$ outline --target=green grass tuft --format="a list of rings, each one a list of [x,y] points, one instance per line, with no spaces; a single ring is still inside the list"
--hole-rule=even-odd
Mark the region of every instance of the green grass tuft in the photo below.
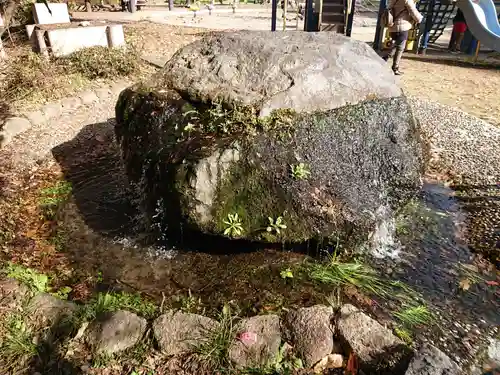
[[[79,314],[79,320],[88,321],[94,320],[99,315],[109,312],[114,312],[120,310],[127,310],[135,313],[148,319],[154,318],[158,313],[158,309],[157,305],[150,301],[144,299],[138,294],[134,294],[122,292],[109,292],[105,293],[100,293],[90,301],[90,302],[83,306]]]
[[[232,315],[229,306],[225,305],[219,316],[219,324],[213,329],[207,332],[208,338],[193,348],[193,352],[198,355],[202,361],[215,371],[224,369],[229,370],[233,368],[229,356],[229,351],[231,344],[235,338],[238,328],[238,318]]]
[[[10,313],[1,324],[2,338],[0,348],[0,372],[3,374],[16,374],[23,370],[33,357],[35,357],[38,353],[36,344],[33,341],[33,334],[26,324],[24,318],[21,314]]]
[[[391,296],[393,292],[391,283],[381,279],[376,271],[360,262],[341,262],[338,256],[332,255],[327,263],[310,263],[306,265],[309,276],[312,280],[338,287],[346,286],[350,285],[354,286],[362,291],[381,297],[386,298]]]
[[[409,328],[413,328],[426,325],[432,322],[433,318],[432,314],[429,310],[427,306],[423,305],[416,306],[411,306],[398,311],[394,313],[394,316],[401,322],[403,326]]]

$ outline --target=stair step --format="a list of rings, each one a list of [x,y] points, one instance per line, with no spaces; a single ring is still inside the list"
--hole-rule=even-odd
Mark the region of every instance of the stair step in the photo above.
[[[344,16],[343,14],[323,13],[322,16],[322,23],[336,23],[336,24],[340,23],[344,23]]]

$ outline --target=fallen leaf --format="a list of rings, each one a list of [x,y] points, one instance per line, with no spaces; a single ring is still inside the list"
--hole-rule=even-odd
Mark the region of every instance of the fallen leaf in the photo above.
[[[460,289],[464,290],[465,291],[469,290],[471,283],[469,279],[467,278],[463,278],[465,279],[460,280],[459,285]]]

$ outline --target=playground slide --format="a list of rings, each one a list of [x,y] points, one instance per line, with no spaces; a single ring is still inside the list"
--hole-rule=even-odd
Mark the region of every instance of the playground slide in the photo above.
[[[475,38],[483,45],[500,53],[500,25],[493,0],[458,0],[457,4],[464,14],[468,27]]]

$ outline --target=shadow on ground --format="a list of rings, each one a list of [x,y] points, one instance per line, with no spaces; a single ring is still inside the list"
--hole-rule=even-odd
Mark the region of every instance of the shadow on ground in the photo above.
[[[455,66],[467,68],[490,70],[500,70],[500,60],[491,61],[479,59],[475,64],[472,60],[471,56],[469,61],[462,56],[464,55],[458,56],[449,54],[429,52],[427,55],[423,56],[410,53],[406,54],[404,58],[408,60],[418,61],[421,62],[435,64],[450,66]]]
[[[200,237],[186,235],[186,244],[167,245],[163,242],[144,242],[137,225],[138,211],[131,202],[118,148],[114,140],[113,119],[106,122],[86,126],[73,140],[57,146],[52,150],[54,157],[62,169],[65,179],[72,183],[73,198],[59,213],[58,222],[61,232],[65,234],[67,243],[64,256],[69,258],[75,272],[75,278],[101,273],[108,286],[140,291],[160,301],[164,298],[192,293],[201,299],[208,309],[218,309],[224,301],[233,300],[242,301],[244,314],[254,314],[265,306],[273,308],[282,304],[307,306],[323,301],[325,293],[322,287],[309,283],[291,285],[279,276],[282,269],[304,261],[304,253],[259,247],[247,242],[229,241],[204,236]]]

